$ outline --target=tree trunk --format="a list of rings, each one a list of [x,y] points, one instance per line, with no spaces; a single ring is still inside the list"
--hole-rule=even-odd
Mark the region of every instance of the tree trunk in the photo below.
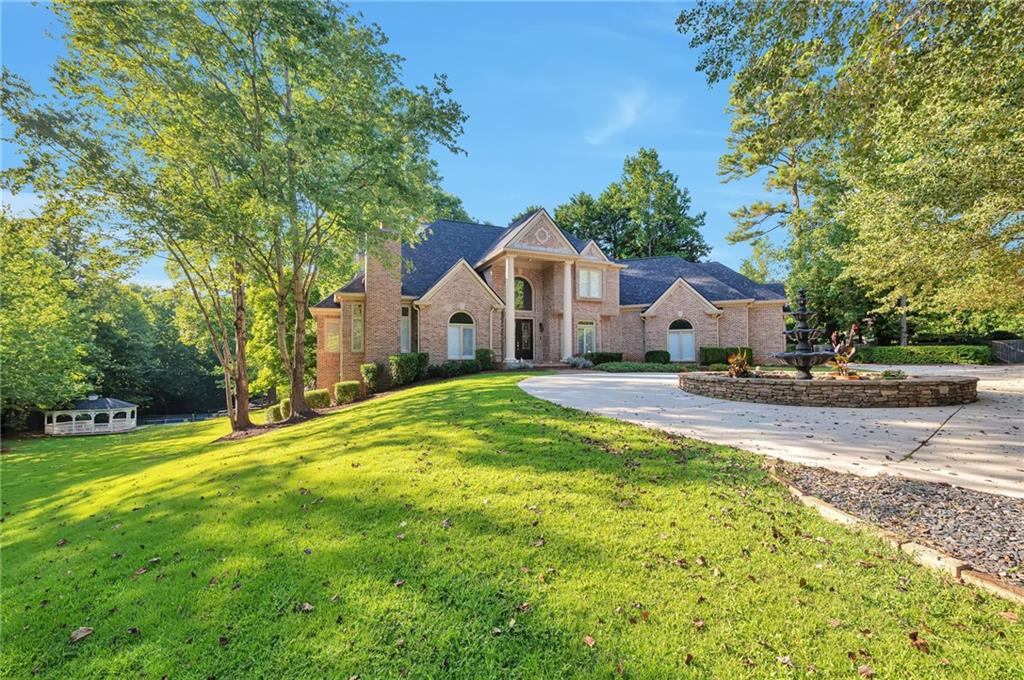
[[[305,314],[306,302],[301,278],[298,268],[294,268],[292,276],[293,294],[295,309],[293,332],[292,364],[291,379],[291,401],[292,419],[304,419],[316,415],[306,403],[304,395],[305,386],[304,382],[305,356]]]
[[[253,427],[249,412],[249,391],[247,369],[247,330],[245,285],[242,279],[242,266],[240,262],[236,262],[234,266],[235,276],[233,284],[233,295],[235,303],[234,329],[235,333],[235,355],[234,370],[235,392],[235,416],[233,424],[235,430],[244,430]]]

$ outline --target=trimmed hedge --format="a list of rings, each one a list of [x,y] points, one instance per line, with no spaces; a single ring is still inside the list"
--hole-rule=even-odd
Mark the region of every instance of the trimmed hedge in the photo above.
[[[304,394],[307,406],[311,408],[318,409],[329,408],[331,404],[330,401],[330,392],[326,389],[314,389],[316,390],[306,391]]]
[[[650,350],[645,353],[645,363],[660,364],[669,364],[671,361],[669,352],[662,350]]]
[[[913,345],[909,346],[891,346],[859,347],[851,359],[855,362],[889,364],[987,364],[993,361],[991,348],[985,345]]]
[[[450,378],[474,373],[478,373],[482,370],[480,362],[475,360],[450,360],[438,365],[429,366],[428,373],[429,377],[436,378]]]
[[[413,382],[419,378],[419,358],[418,354],[412,353],[395,354],[389,357],[391,384],[394,387],[399,387]]]
[[[705,370],[712,371],[729,371],[729,365],[724,363],[715,363],[707,366]]]
[[[480,365],[482,370],[486,371],[495,369],[494,352],[490,349],[483,348],[475,350],[475,359]]]
[[[610,362],[595,366],[595,370],[616,373],[639,372],[657,372],[672,373],[687,372],[696,370],[694,364],[674,363],[667,362],[663,363],[646,362],[642,363],[638,362]]]
[[[358,381],[344,381],[334,384],[335,399],[336,403],[340,405],[354,402],[360,397],[360,385]]]
[[[429,366],[429,354],[425,352],[415,353],[417,358],[417,380],[421,380],[427,378],[427,370]]]
[[[387,375],[383,364],[377,363],[365,363],[360,366],[360,371],[368,393],[375,393],[380,391],[386,387],[385,382]]]
[[[267,409],[265,415],[265,423],[268,424],[283,420],[280,404],[276,404]]]
[[[600,364],[614,362],[622,362],[623,357],[623,353],[619,352],[588,352],[581,355],[595,366]]]
[[[753,364],[753,356],[752,349],[748,347],[699,347],[699,363],[704,365],[717,364],[728,364],[728,357],[733,354],[742,353],[745,357],[748,364]]]

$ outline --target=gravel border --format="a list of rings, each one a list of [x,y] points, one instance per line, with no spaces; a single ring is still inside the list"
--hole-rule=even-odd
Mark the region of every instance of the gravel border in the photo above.
[[[943,483],[928,482],[890,476],[865,477],[818,468],[780,462],[777,469],[805,494],[817,497],[857,517],[947,553],[971,565],[976,569],[996,575],[1013,585],[1024,586],[1024,500],[966,489]]]

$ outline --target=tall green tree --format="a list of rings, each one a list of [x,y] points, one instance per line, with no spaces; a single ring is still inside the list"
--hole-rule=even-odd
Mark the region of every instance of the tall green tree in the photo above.
[[[572,196],[567,203],[557,206],[554,215],[559,225],[581,238],[594,240],[612,258],[646,257],[656,255],[676,255],[695,262],[711,252],[700,231],[704,224],[705,213],[690,214],[691,198],[688,190],[679,186],[678,177],[662,167],[656,150],[641,148],[637,154],[626,158],[620,180],[609,185],[596,199],[585,191]]]
[[[36,219],[15,217],[5,213],[0,216],[0,364],[3,368],[0,390],[0,406],[6,426],[23,424],[25,414],[31,410],[51,408],[80,395],[87,385],[87,377],[82,367],[88,336],[83,310],[73,295],[75,285],[59,259],[49,251]]]
[[[728,151],[719,164],[725,179],[765,175],[767,189],[780,193],[781,202],[758,202],[737,211],[732,241],[755,239],[784,226],[789,260],[797,263],[816,243],[831,242],[828,255],[877,309],[894,309],[905,296],[912,311],[995,311],[1018,315],[1024,307],[1024,206],[1020,190],[1024,137],[1021,77],[1024,17],[1012,3],[940,2],[805,3],[751,0],[726,4],[702,2],[680,13],[677,24],[701,53],[697,65],[711,83],[732,79],[730,103],[733,119]],[[808,234],[839,225],[823,238]]]

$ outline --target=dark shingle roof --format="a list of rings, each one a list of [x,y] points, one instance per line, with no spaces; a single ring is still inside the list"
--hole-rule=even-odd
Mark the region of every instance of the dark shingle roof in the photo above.
[[[492,246],[512,228],[450,220],[440,220],[427,226],[422,239],[414,245],[402,244],[403,268],[401,294],[416,297],[422,296],[454,265],[464,257],[472,266],[489,251]],[[338,303],[334,301],[334,295],[339,292],[365,292],[363,272],[313,306],[320,308],[338,308]]]
[[[745,297],[757,300],[785,300],[785,293],[779,293],[766,285],[757,283],[736,271],[718,262],[708,262],[700,263],[700,267],[716,278],[724,282],[733,288],[743,293]]]
[[[134,408],[138,405],[132,403],[117,399],[106,397],[98,397],[94,399],[87,398],[75,400],[71,402],[71,410],[98,410],[118,408]]]
[[[620,304],[650,304],[657,300],[679,277],[683,279],[709,301],[743,299],[750,296],[745,295],[705,270],[701,263],[692,263],[675,256],[661,256],[646,258],[617,261],[622,264],[626,264],[627,268],[620,271]]]
[[[652,304],[678,278],[682,278],[709,301],[751,299],[762,300],[785,299],[784,295],[767,285],[757,284],[741,274],[717,262],[692,263],[674,255],[617,261],[628,266],[620,271],[620,304]],[[421,241],[414,245],[403,244],[402,251],[403,262],[402,295],[421,297],[453,266],[463,258],[473,267],[504,237],[535,213],[517,219],[508,227],[440,219],[428,226]],[[364,278],[361,272],[336,292],[364,292]],[[579,253],[586,247],[587,242],[560,228],[562,233]],[[333,293],[313,306],[321,308],[337,308]]]

